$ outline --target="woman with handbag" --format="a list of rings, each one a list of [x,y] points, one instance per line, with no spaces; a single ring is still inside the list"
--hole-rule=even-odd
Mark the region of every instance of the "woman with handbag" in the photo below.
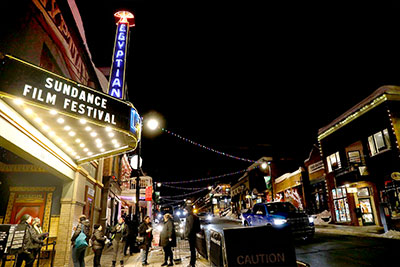
[[[74,267],[84,267],[85,263],[84,258],[86,249],[89,243],[90,231],[90,224],[89,220],[87,220],[85,215],[81,215],[79,218],[79,223],[75,230],[71,240],[73,248],[72,249],[72,257],[74,265]]]
[[[141,257],[142,265],[144,266],[149,264],[147,261],[149,249],[151,246],[152,241],[153,237],[152,232],[152,228],[151,221],[149,216],[145,216],[143,221],[139,227],[138,230],[139,235],[137,239],[137,240],[140,244],[139,247],[141,250],[140,259]]]

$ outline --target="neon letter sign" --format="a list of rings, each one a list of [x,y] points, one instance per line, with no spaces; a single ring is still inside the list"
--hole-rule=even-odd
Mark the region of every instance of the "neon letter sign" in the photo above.
[[[128,19],[132,19],[135,17],[130,12],[124,11],[120,11],[114,14],[114,16],[120,19],[117,24],[117,29],[116,38],[114,46],[114,50],[113,59],[110,76],[108,92],[111,96],[121,99],[124,97],[124,90],[125,66],[126,56],[128,43],[129,25]],[[131,26],[135,26],[133,23]]]

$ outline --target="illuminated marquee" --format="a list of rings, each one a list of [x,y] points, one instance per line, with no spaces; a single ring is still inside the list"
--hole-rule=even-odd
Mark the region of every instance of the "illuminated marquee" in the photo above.
[[[121,99],[124,97],[124,84],[127,48],[129,35],[129,26],[134,26],[134,24],[130,25],[127,19],[132,19],[135,17],[130,13],[125,11],[122,11],[115,13],[114,17],[120,18],[117,24],[117,30],[114,48],[113,62],[112,64],[110,76],[109,89],[108,91],[111,96]]]

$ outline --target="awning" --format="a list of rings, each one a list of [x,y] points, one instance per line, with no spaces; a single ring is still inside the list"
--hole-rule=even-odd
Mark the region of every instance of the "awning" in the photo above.
[[[14,57],[7,55],[0,61],[0,97],[13,109],[26,119],[39,131],[79,164],[84,162],[135,149],[140,138],[141,126],[141,120],[137,111],[130,102],[120,100],[66,78]]]

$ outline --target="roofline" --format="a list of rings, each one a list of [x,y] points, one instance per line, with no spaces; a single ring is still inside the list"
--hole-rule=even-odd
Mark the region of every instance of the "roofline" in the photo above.
[[[392,85],[386,85],[380,87],[370,95],[337,118],[327,125],[323,127],[318,130],[318,140],[321,140],[329,135],[352,121],[382,103],[388,100],[400,100],[400,87]]]

